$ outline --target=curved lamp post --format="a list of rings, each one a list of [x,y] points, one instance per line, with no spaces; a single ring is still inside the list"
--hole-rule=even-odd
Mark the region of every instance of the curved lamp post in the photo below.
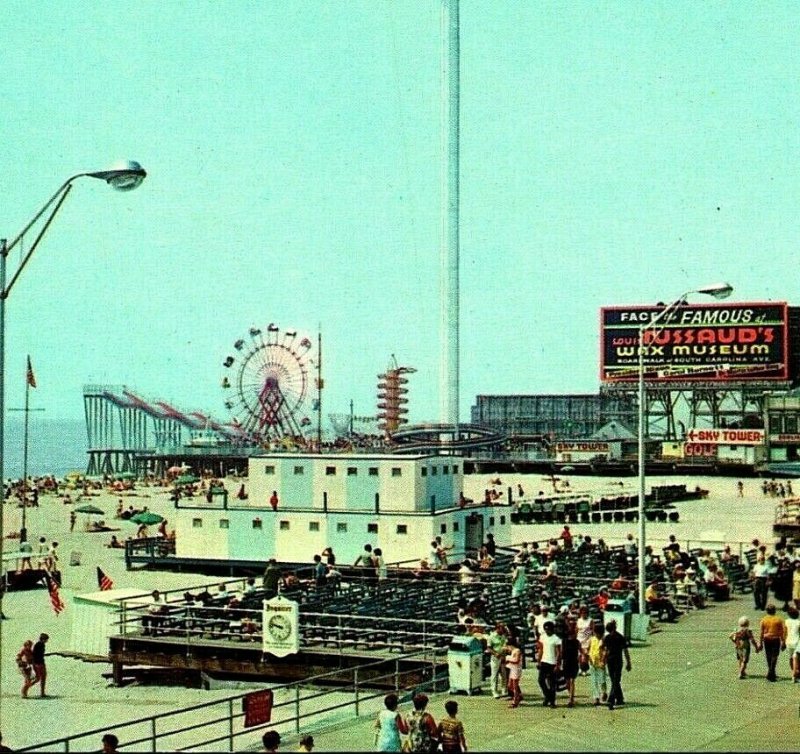
[[[146,176],[146,172],[137,161],[124,161],[104,171],[78,173],[67,179],[13,240],[9,243],[5,238],[0,239],[0,489],[4,495],[0,503],[0,576],[3,580],[0,590],[0,616],[2,616],[3,597],[7,585],[3,560],[3,547],[5,534],[4,519],[5,500],[4,489],[5,478],[4,473],[5,386],[5,304],[11,290],[69,193],[75,180],[86,177],[104,180],[113,188],[120,191],[129,191],[138,187]],[[49,211],[44,224],[8,283],[6,271],[8,255],[26,235],[26,233]],[[0,693],[0,723],[2,723],[2,693]],[[0,617],[0,646],[2,646],[2,617]],[[0,692],[2,688],[2,667],[0,663]],[[21,542],[27,534],[23,531],[21,535]]]
[[[640,325],[638,336],[638,478],[639,484],[638,507],[639,538],[638,547],[638,608],[640,616],[645,614],[645,556],[646,534],[645,511],[645,438],[647,415],[645,408],[644,351],[645,347],[644,338],[647,331],[659,332],[661,328],[655,327],[662,322],[666,323],[679,306],[685,305],[687,297],[694,293],[708,295],[716,299],[726,299],[734,289],[727,283],[718,283],[712,285],[687,291],[671,304],[663,309],[648,322]]]

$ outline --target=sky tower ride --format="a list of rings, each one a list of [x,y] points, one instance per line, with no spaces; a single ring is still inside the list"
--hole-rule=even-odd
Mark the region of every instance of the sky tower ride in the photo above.
[[[405,397],[409,390],[405,386],[409,380],[404,375],[416,372],[416,368],[404,366],[398,366],[396,358],[393,354],[385,373],[378,375],[378,412],[379,428],[384,434],[389,435],[408,421],[406,417],[408,410],[406,406],[409,400]]]

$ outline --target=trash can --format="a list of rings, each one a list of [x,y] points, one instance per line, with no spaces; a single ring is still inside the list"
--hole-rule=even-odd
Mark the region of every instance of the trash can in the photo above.
[[[448,666],[450,693],[465,692],[470,695],[481,687],[483,672],[483,649],[481,643],[473,637],[459,637],[452,638],[448,648]]]
[[[612,619],[616,621],[618,631],[629,641],[631,640],[631,613],[630,608],[625,600],[617,599],[610,599],[607,603],[603,616],[604,624],[609,622]]]

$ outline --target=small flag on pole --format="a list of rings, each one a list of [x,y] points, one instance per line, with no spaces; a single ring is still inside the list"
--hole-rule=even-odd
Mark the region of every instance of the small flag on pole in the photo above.
[[[97,576],[99,589],[102,591],[113,590],[114,584],[111,578],[106,574],[105,574],[101,568],[97,567]]]
[[[37,388],[37,385],[30,358],[28,355],[27,360],[27,366],[26,379],[27,385],[33,388]]]
[[[56,615],[58,615],[64,610],[65,605],[60,595],[58,585],[51,575],[46,575],[47,584],[50,598],[51,604]]]

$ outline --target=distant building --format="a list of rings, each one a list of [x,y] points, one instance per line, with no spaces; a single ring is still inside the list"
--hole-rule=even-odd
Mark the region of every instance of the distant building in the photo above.
[[[630,398],[623,394],[581,394],[563,395],[546,394],[542,395],[479,395],[471,409],[471,422],[499,430],[508,436],[512,444],[538,438],[586,438],[592,436],[611,421],[631,413]]]
[[[453,555],[463,557],[464,552],[476,553],[488,533],[492,533],[498,545],[510,543],[510,505],[461,504],[463,463],[457,456],[272,453],[249,457],[248,500],[207,503],[203,497],[182,499],[176,506],[176,557],[183,558],[235,561],[264,561],[272,557],[282,561],[307,561],[327,547],[332,547],[343,563],[353,563],[366,542],[382,549],[387,562],[408,561],[412,564],[429,554],[431,541],[439,534],[454,550]],[[275,509],[269,502],[274,492],[277,497]]]

